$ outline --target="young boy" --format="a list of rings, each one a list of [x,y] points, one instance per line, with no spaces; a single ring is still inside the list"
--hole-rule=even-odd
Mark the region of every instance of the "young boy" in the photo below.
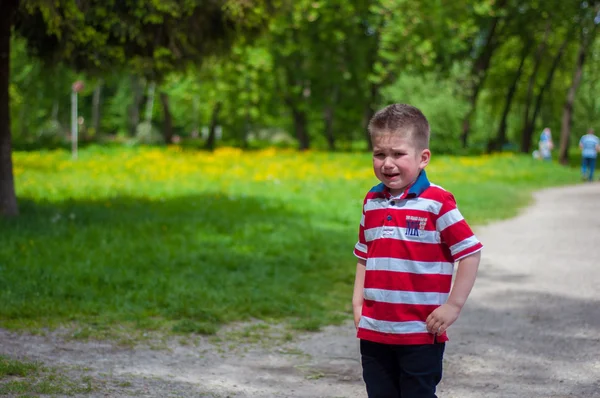
[[[358,260],[353,298],[354,317],[360,344],[364,380],[369,398],[435,398],[436,387],[442,377],[442,362],[445,344],[448,339],[446,331],[457,319],[475,281],[482,247],[457,208],[453,194],[429,182],[424,170],[430,159],[429,141],[430,131],[427,119],[416,107],[403,104],[393,104],[379,111],[373,116],[368,127],[373,146],[373,165],[375,176],[382,182],[370,190],[364,201],[358,239],[354,251]],[[451,290],[454,262],[459,262],[456,278]]]

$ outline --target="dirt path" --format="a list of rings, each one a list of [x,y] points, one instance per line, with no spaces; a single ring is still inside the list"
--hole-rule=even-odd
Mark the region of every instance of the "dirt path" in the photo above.
[[[516,218],[478,229],[478,234],[486,246],[476,287],[459,321],[454,325],[447,353],[448,371],[442,386],[442,397],[476,398],[515,397],[600,397],[600,185],[595,183],[565,188],[545,190],[535,195],[536,203]]]
[[[541,191],[536,196],[536,203],[517,218],[476,229],[485,246],[479,279],[461,318],[450,330],[451,341],[447,347],[445,376],[439,390],[439,397],[446,398],[600,397],[600,213],[600,183]],[[91,396],[196,397],[366,397],[361,379],[357,344],[352,326],[348,324],[341,327],[331,327],[319,333],[303,335],[295,342],[283,344],[244,346],[233,351],[223,350],[204,339],[196,345],[182,345],[175,341],[167,342],[168,349],[137,348],[133,350],[120,348],[108,343],[89,343],[65,342],[53,334],[45,337],[16,335],[0,330],[0,353],[20,357],[24,356],[67,368],[70,375],[89,374],[102,383]]]

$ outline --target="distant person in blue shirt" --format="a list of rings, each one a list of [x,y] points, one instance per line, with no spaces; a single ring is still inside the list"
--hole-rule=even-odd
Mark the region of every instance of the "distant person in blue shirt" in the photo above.
[[[538,144],[539,150],[539,156],[543,159],[549,161],[552,159],[551,152],[554,146],[552,141],[551,132],[550,128],[544,128],[540,136],[539,145]]]
[[[579,146],[582,152],[582,178],[589,181],[593,181],[593,176],[596,164],[597,155],[600,150],[600,139],[595,135],[594,130],[590,128],[587,133],[580,138]]]

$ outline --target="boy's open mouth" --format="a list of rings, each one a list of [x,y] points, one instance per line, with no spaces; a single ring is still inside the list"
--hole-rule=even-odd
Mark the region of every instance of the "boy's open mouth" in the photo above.
[[[399,173],[392,173],[394,174],[387,173],[383,173],[383,175],[387,178],[391,178],[389,179],[396,177],[400,175]]]

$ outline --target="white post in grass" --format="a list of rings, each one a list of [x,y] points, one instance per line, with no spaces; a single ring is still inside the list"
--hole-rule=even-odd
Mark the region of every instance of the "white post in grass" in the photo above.
[[[147,97],[146,110],[145,119],[148,124],[150,124],[152,120],[153,109],[153,105],[155,97],[156,82],[152,81],[148,84],[147,94],[148,92]]]
[[[72,156],[74,160],[78,158],[78,111],[77,106],[78,98],[78,94],[84,87],[84,82],[79,80],[74,82],[72,86],[71,101],[71,132],[72,152]]]

